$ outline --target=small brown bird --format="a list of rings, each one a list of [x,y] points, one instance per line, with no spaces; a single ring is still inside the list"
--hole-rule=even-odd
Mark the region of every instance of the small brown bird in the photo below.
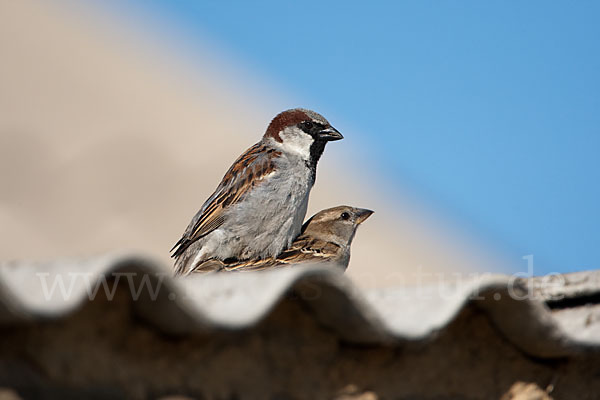
[[[293,264],[316,263],[323,263],[340,266],[345,270],[348,265],[350,257],[350,248],[358,226],[374,213],[370,210],[346,206],[339,206],[320,211],[303,224],[301,233],[289,248],[276,257],[241,261],[233,261],[209,260],[200,265],[194,272],[229,271],[252,271],[282,267]]]
[[[188,275],[209,259],[225,260],[229,259],[246,260],[274,257],[290,246],[301,230],[306,213],[310,191],[315,182],[317,165],[327,143],[344,138],[324,117],[313,111],[305,109],[291,109],[278,114],[271,122],[261,140],[240,156],[228,170],[218,187],[192,219],[181,238],[172,249],[176,275]]]

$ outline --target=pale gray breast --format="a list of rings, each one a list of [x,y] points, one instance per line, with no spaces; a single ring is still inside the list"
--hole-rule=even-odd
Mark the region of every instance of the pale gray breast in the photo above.
[[[239,204],[231,210],[231,215],[224,227],[233,234],[241,238],[240,246],[248,257],[261,256],[274,256],[279,254],[284,248],[288,247],[299,233],[307,210],[309,192],[313,184],[310,170],[305,165],[302,159],[292,157],[283,156],[277,160],[278,168],[259,185]]]

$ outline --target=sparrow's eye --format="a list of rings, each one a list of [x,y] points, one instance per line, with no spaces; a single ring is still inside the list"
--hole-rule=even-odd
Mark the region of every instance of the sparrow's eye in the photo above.
[[[344,220],[349,220],[350,218],[350,214],[346,212],[344,212],[341,214],[341,218]]]
[[[304,128],[308,130],[311,130],[312,129],[314,125],[312,121],[305,121],[304,124]]]

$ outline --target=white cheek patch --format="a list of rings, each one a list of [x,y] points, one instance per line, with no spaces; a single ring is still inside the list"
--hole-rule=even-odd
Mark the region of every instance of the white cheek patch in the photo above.
[[[296,153],[306,160],[310,159],[310,146],[314,143],[314,139],[308,134],[296,127],[286,127],[280,134],[282,141],[279,146],[285,151],[291,153]]]

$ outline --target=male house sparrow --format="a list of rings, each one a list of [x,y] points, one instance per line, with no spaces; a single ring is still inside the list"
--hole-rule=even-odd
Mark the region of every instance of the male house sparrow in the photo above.
[[[218,187],[193,218],[181,238],[172,248],[176,275],[188,274],[207,260],[241,260],[274,257],[290,245],[300,232],[307,208],[309,193],[315,181],[317,164],[328,141],[340,140],[344,137],[323,117],[314,111],[299,108],[285,111],[277,115],[270,123],[261,141],[250,148],[238,158],[226,173]]]
[[[350,247],[358,226],[374,213],[370,210],[346,206],[340,206],[323,210],[313,216],[303,225],[301,234],[290,247],[274,258],[238,261],[228,263],[220,260],[210,260],[203,264],[196,272],[223,271],[251,271],[283,267],[291,264],[312,263],[323,263],[340,266],[345,270],[348,265],[350,257]]]

